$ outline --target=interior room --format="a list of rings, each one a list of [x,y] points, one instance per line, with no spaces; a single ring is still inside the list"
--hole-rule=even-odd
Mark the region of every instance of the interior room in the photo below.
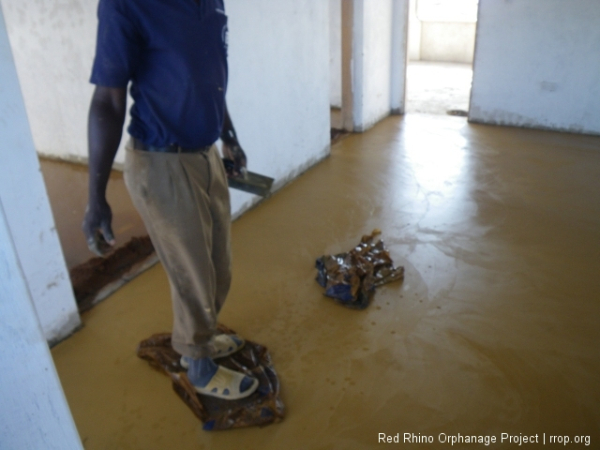
[[[266,347],[278,379],[283,416],[273,423],[211,432],[173,389],[170,378],[136,355],[139,343],[156,333],[170,333],[173,321],[169,283],[161,262],[147,264],[84,312],[75,295],[69,272],[90,258],[80,226],[87,199],[87,113],[93,87],[88,80],[94,54],[97,2],[47,2],[0,0],[0,153],[0,337],[2,344],[0,447],[59,449],[366,449],[388,442],[410,448],[537,445],[594,447],[600,439],[599,279],[596,273],[600,254],[600,56],[598,52],[600,5],[594,0],[457,1],[453,19],[442,18],[434,0],[226,0],[229,33],[227,102],[251,170],[274,178],[272,193],[264,198],[231,188],[233,285],[218,321],[251,342]],[[317,280],[316,258],[347,252],[376,229],[396,267],[404,270],[403,278],[376,288],[369,305],[364,310],[349,309],[325,295]],[[114,165],[108,192],[119,247],[146,233],[123,184],[123,142]],[[428,97],[437,85],[447,94],[442,101]],[[444,88],[455,74],[461,88]]]

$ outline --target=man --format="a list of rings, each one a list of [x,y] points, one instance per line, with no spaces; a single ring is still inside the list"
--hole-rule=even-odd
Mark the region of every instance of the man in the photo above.
[[[172,345],[182,356],[182,365],[187,368],[188,377],[199,393],[225,399],[245,398],[257,390],[258,380],[215,364],[214,359],[236,352],[244,343],[240,337],[216,334],[217,317],[230,287],[230,207],[226,173],[214,142],[221,137],[225,156],[234,161],[229,175],[235,176],[245,170],[246,158],[239,145],[225,102],[228,72],[227,61],[227,21],[222,0],[100,0],[98,11],[99,20],[96,53],[91,78],[96,86],[90,108],[88,130],[90,180],[89,185],[89,201],[83,225],[90,249],[100,254],[115,242],[111,228],[111,211],[104,195],[111,168],[120,140],[126,112],[126,90],[129,83],[133,101],[125,167],[125,181],[133,201],[141,216],[170,281],[174,316]]]

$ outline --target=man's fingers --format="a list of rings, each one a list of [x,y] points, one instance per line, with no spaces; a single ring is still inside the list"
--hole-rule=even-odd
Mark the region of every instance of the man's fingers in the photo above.
[[[115,244],[115,240],[111,230],[110,225],[106,226],[103,226],[102,230],[98,229],[92,236],[87,238],[87,244],[90,251],[99,256],[105,255]]]
[[[237,177],[245,178],[246,176],[247,159],[244,151],[238,145],[234,149],[234,159],[235,173]]]
[[[235,171],[239,173],[241,167],[247,167],[247,158],[245,153],[239,144],[227,144],[223,143],[223,154],[226,159],[232,161],[235,167]]]
[[[87,244],[90,251],[99,256],[103,256],[103,252],[100,249],[99,242],[96,238],[92,237],[87,240]]]
[[[82,225],[82,229],[85,235],[87,244],[90,251],[99,256],[102,256],[109,251],[116,244],[111,225],[112,214],[110,208],[107,204],[103,206],[95,204],[94,207],[87,206]]]
[[[111,247],[115,244],[115,240],[110,223],[108,222],[104,222],[101,227],[101,232],[104,239]]]
[[[231,176],[234,174],[235,168],[235,164],[233,160],[226,158],[222,158],[223,163],[227,176]]]
[[[245,153],[241,147],[238,146],[234,148],[234,159],[237,167],[246,167],[247,165],[247,158],[245,154]]]

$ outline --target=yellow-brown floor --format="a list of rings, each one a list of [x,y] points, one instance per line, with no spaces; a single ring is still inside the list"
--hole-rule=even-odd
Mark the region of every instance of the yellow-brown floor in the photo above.
[[[281,423],[262,428],[210,433],[202,431],[199,422],[171,390],[170,381],[135,356],[136,343],[153,333],[170,329],[171,315],[167,279],[158,264],[82,317],[86,328],[53,349],[53,355],[82,440],[87,449],[361,449],[378,447],[378,434],[412,433],[423,436],[456,435],[533,435],[590,436],[592,449],[600,446],[600,138],[548,132],[470,125],[460,117],[411,115],[386,119],[369,132],[348,137],[335,145],[329,158],[233,223],[234,285],[220,320],[246,337],[268,346],[281,379],[288,417]],[[364,311],[347,310],[325,298],[315,280],[314,259],[323,254],[347,250],[372,229],[379,227],[396,263],[406,267],[405,283],[387,285],[376,292],[373,305]],[[427,448],[431,446],[401,444],[401,448]]]

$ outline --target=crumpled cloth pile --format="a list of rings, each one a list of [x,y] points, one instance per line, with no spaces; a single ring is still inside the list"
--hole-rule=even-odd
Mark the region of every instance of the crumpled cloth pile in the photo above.
[[[381,239],[375,240],[376,236],[381,234],[380,230],[375,229],[370,235],[363,236],[359,244],[349,252],[332,255],[326,255],[319,257],[316,261],[316,266],[318,273],[316,279],[319,284],[325,288],[325,294],[344,306],[354,309],[364,309],[371,303],[376,287],[398,280],[404,280],[404,267],[395,268],[389,253]]]

